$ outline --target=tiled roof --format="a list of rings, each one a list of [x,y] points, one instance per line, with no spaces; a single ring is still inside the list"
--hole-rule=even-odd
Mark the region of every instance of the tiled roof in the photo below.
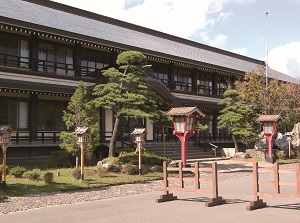
[[[283,119],[282,118],[280,115],[261,115],[257,120],[257,121],[264,122],[276,122]]]
[[[74,14],[74,7],[64,6],[62,10],[62,4],[51,3],[52,7],[49,7],[33,3],[35,0],[26,1],[20,0],[0,0],[1,4],[0,11],[1,16],[7,18],[24,22],[30,27],[34,27],[38,29],[42,27],[48,27],[54,30],[58,30],[63,31],[67,34],[72,34],[83,40],[88,37],[99,41],[105,41],[117,46],[122,46],[126,50],[133,49],[156,56],[162,54],[168,59],[178,59],[179,61],[191,63],[197,65],[211,67],[217,69],[241,73],[249,71],[256,70],[258,65],[264,65],[263,61],[257,60],[212,47],[159,32],[106,17],[102,16],[86,17],[79,15],[80,11],[84,14],[83,10],[75,10],[78,15]],[[276,77],[281,80],[292,82],[297,82],[297,80],[282,73],[270,70],[269,77]],[[44,4],[48,4],[46,0]]]
[[[196,114],[204,117],[206,115],[200,111],[197,107],[174,107],[176,108],[171,108],[170,110],[165,113],[165,115],[172,116],[176,115],[183,116],[188,116],[194,113],[196,113]]]

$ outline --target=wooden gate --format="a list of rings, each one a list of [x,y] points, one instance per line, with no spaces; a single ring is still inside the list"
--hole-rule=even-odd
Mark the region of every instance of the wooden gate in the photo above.
[[[177,196],[173,196],[173,193],[168,193],[172,190],[188,192],[196,192],[211,193],[213,197],[209,199],[209,202],[206,202],[205,206],[208,207],[219,205],[226,203],[226,200],[222,199],[222,197],[218,196],[218,190],[217,167],[217,163],[213,162],[211,168],[199,168],[199,162],[195,162],[193,167],[183,167],[183,163],[179,161],[179,167],[168,167],[167,161],[163,163],[164,183],[164,194],[159,197],[161,198],[156,200],[157,204],[158,203],[175,200],[177,199]],[[202,178],[200,182],[200,171],[201,171],[211,172],[212,179],[207,180]],[[211,181],[212,185],[212,189],[204,189],[200,188],[200,183],[203,182],[208,182]],[[183,182],[195,182],[195,188],[186,188]],[[179,177],[168,177],[168,171],[175,171],[179,173]],[[194,173],[194,177],[183,177],[183,171],[189,171]],[[177,181],[180,185],[177,187],[169,187],[169,181]]]
[[[296,163],[296,170],[287,170],[279,169],[279,164],[275,162],[273,170],[272,169],[262,168],[258,168],[258,163],[256,162],[254,163],[253,164],[253,181],[254,197],[254,201],[250,201],[250,206],[247,206],[247,210],[251,211],[259,208],[263,208],[266,207],[266,202],[262,202],[264,201],[259,197],[261,196],[276,197],[285,197],[300,198],[300,163]],[[280,181],[279,173],[292,174],[296,174],[296,182],[286,182]],[[296,186],[297,194],[284,194],[280,192],[280,186],[283,186],[281,185],[290,186]],[[266,173],[267,172],[273,172],[274,174],[274,180],[272,181],[265,181],[259,180],[259,173],[263,173],[262,172]],[[259,189],[259,185],[264,185],[262,184],[268,185],[272,185],[274,188],[274,192],[270,193],[265,192],[261,192]]]

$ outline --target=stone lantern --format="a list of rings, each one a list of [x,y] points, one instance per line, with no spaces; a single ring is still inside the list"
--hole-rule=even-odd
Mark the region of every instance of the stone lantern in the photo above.
[[[90,134],[90,129],[89,131],[88,127],[77,127],[76,131],[75,129],[76,139],[76,143],[80,145],[81,151],[81,180],[85,179],[84,178],[84,148],[85,146],[88,142],[88,137]]]
[[[143,174],[142,173],[142,150],[141,152],[142,148],[142,142],[144,142],[145,134],[147,134],[146,129],[144,128],[135,128],[133,132],[131,133],[134,137],[134,139],[138,147],[139,161],[139,175]]]
[[[165,114],[173,117],[174,129],[173,134],[177,136],[181,142],[181,160],[185,165],[186,163],[186,143],[191,136],[194,135],[194,128],[195,122],[197,117],[203,116],[204,118],[205,114],[200,111],[197,107],[175,107],[177,108],[172,108],[168,111]]]
[[[268,141],[268,149],[269,153],[267,158],[266,156],[266,161],[272,163],[276,162],[274,156],[272,156],[272,142],[273,138],[277,136],[278,130],[278,124],[281,119],[282,121],[282,117],[279,115],[260,115],[257,121],[260,121],[263,129],[263,132]]]

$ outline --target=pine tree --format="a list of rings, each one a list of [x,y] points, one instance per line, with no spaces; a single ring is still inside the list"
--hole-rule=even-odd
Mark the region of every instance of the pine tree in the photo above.
[[[242,142],[246,144],[255,142],[257,138],[257,133],[255,132],[255,128],[257,116],[256,112],[252,109],[251,105],[243,103],[244,102],[239,101],[239,95],[237,90],[226,90],[223,95],[224,95],[224,99],[218,104],[226,106],[220,111],[221,115],[218,118],[219,122],[218,123],[218,128],[229,128],[234,144],[236,151],[239,151],[238,138],[242,139]]]
[[[96,107],[100,107],[108,109],[112,109],[115,119],[112,135],[109,146],[109,157],[115,156],[115,144],[117,140],[120,122],[123,116],[133,116],[141,118],[145,118],[147,117],[153,119],[159,118],[161,114],[160,110],[158,110],[158,104],[160,100],[158,97],[150,88],[147,81],[147,75],[141,67],[147,63],[146,57],[142,53],[134,51],[127,51],[119,54],[117,58],[116,62],[120,69],[113,68],[103,71],[103,76],[108,77],[108,83],[104,84],[100,84],[96,86],[93,93],[96,97],[94,100]]]
[[[86,86],[80,80],[78,87],[72,96],[66,111],[64,111],[63,119],[66,125],[72,132],[66,131],[61,132],[61,136],[60,137],[62,141],[60,145],[61,149],[65,149],[71,154],[76,156],[76,166],[78,166],[79,145],[76,144],[76,137],[74,132],[77,127],[88,127],[91,131],[89,138],[89,142],[85,147],[85,151],[92,151],[98,146],[100,142],[99,130],[99,125],[97,111],[93,106],[91,102],[91,93],[87,90]]]

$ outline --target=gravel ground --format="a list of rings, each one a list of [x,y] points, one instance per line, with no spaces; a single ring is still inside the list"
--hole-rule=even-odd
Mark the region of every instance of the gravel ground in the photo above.
[[[127,184],[100,188],[66,192],[33,194],[22,197],[11,197],[1,202],[0,203],[0,213],[5,214],[12,212],[20,211],[50,206],[75,203],[80,202],[98,200],[121,196],[137,194],[163,190],[163,181],[161,180],[143,183]],[[223,180],[251,175],[252,175],[252,163],[239,161],[225,160],[227,161],[218,161],[218,179]],[[287,169],[295,169],[295,164],[288,164],[284,165],[281,165],[280,168]],[[263,163],[258,165],[272,169],[272,165],[267,163]],[[203,162],[199,165],[203,167],[209,167],[211,162]],[[210,178],[210,174],[202,173],[204,174],[200,174],[201,178]]]

